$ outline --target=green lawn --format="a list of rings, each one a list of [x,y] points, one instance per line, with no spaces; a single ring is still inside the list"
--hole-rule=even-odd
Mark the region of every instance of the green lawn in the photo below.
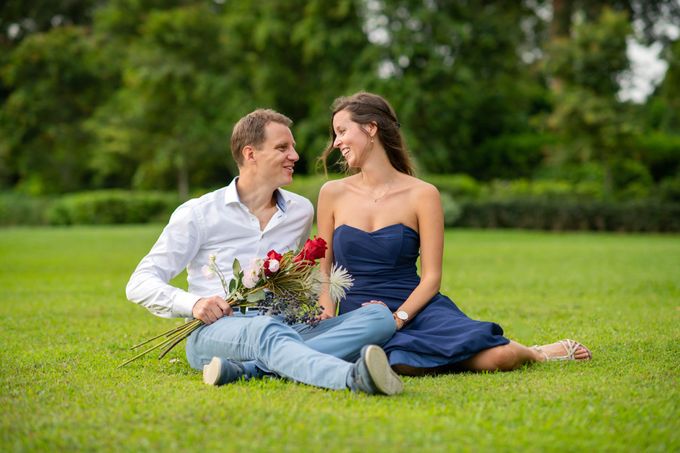
[[[130,355],[127,346],[175,325],[179,321],[159,319],[125,299],[124,286],[132,270],[162,229],[157,226],[0,229],[0,368],[2,417],[0,451],[81,450],[126,451],[419,451],[497,450],[504,451],[676,451],[680,450],[680,236],[539,233],[533,232],[448,230],[442,291],[450,295],[469,316],[499,322],[509,337],[530,345],[570,337],[586,343],[594,353],[593,362],[535,365],[512,373],[464,374],[405,379],[405,394],[390,398],[329,391],[279,380],[261,380],[216,388],[203,385],[200,374],[189,368],[179,347],[161,362],[149,357],[118,370],[115,366]]]

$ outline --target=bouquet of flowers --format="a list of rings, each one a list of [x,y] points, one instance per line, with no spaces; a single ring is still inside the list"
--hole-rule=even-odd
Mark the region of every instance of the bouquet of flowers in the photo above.
[[[269,251],[265,257],[253,259],[245,269],[236,258],[233,263],[233,277],[228,282],[216,263],[216,255],[211,255],[207,264],[201,269],[206,277],[218,277],[225,292],[225,300],[233,307],[257,307],[262,315],[281,315],[286,323],[291,324],[302,322],[315,323],[322,311],[318,299],[323,284],[327,284],[331,299],[337,304],[344,296],[353,283],[353,279],[343,267],[333,265],[329,278],[323,278],[317,266],[317,260],[324,257],[327,246],[323,238],[315,238],[307,240],[302,249],[296,252],[292,251],[280,254],[273,250]],[[204,324],[201,320],[195,319],[176,328],[171,329],[132,347],[133,350],[162,338],[159,342],[121,364],[121,367],[161,347],[160,359],[195,330]]]

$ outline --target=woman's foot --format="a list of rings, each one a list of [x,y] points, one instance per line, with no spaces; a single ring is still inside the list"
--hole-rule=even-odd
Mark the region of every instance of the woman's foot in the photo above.
[[[581,344],[573,340],[565,339],[551,344],[540,346],[534,346],[531,348],[539,353],[539,361],[553,361],[576,360],[589,360],[592,358],[592,354],[588,348]]]

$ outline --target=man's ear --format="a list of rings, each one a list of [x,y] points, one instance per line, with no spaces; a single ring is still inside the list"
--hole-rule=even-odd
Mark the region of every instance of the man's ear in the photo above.
[[[242,148],[241,152],[243,159],[243,163],[249,162],[254,160],[255,147],[251,146],[252,145],[247,145]]]

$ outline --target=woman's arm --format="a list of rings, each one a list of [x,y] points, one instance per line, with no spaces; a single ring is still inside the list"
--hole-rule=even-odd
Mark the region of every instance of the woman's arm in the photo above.
[[[412,192],[414,198],[412,205],[416,211],[420,240],[421,279],[418,285],[397,311],[404,311],[408,314],[409,320],[405,322],[395,317],[399,329],[415,317],[439,291],[441,282],[444,233],[444,221],[439,192],[434,186],[425,183]]]
[[[317,204],[317,225],[318,235],[326,241],[328,247],[324,259],[320,260],[320,266],[321,274],[327,278],[330,274],[331,268],[333,261],[333,246],[332,241],[334,228],[335,226],[334,221],[335,187],[340,183],[332,181],[329,181],[323,185],[320,191]],[[319,303],[323,309],[321,319],[324,319],[335,316],[336,308],[328,292],[328,287],[325,283],[322,287]]]

